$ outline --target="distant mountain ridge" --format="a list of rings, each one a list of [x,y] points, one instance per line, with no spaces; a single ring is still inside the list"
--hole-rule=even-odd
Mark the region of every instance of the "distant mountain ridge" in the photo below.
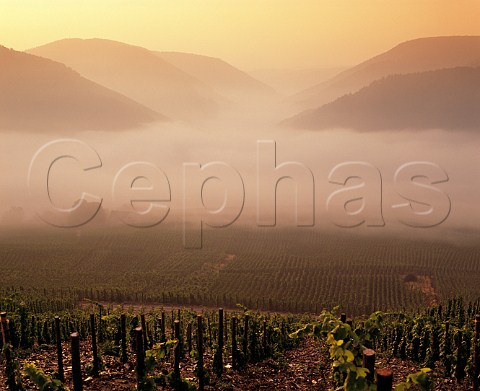
[[[444,37],[434,37],[420,38],[404,42],[385,52],[344,71],[327,81],[300,92],[290,97],[287,101],[299,108],[308,109],[316,108],[346,94],[355,92],[376,80],[394,74],[403,74],[429,71],[438,69],[460,67],[473,67],[480,66],[480,36],[448,36]]]
[[[64,63],[87,78],[107,87],[126,95],[138,102],[154,110],[164,113],[171,118],[186,120],[211,118],[215,117],[221,106],[223,98],[204,83],[174,66],[152,52],[144,48],[115,41],[103,39],[79,39],[75,38],[57,41],[28,50],[27,52],[33,54]]]
[[[0,49],[0,84],[3,94],[0,98],[0,129],[40,129],[105,130],[129,129],[168,118],[194,122],[201,126],[212,120],[219,124],[226,120],[241,124],[244,119],[251,121],[255,113],[262,113],[254,120],[274,122],[294,108],[297,115],[282,123],[301,128],[349,127],[361,130],[369,130],[417,127],[471,128],[476,126],[476,115],[467,110],[476,110],[475,76],[480,65],[480,36],[421,38],[401,43],[390,50],[372,58],[290,98],[290,107],[277,105],[279,96],[274,89],[221,59],[195,54],[176,52],[154,52],[144,48],[106,39],[65,39],[34,48],[24,53]],[[429,73],[448,69],[452,72]],[[454,101],[446,96],[455,96]],[[464,89],[463,95],[458,86]]]
[[[370,85],[353,94],[346,95],[317,109],[306,111],[285,121],[284,124],[297,128],[314,129],[350,128],[365,131],[401,129],[433,129],[437,128],[454,130],[456,129],[480,131],[480,67],[473,68],[457,67],[425,72],[400,75],[392,75],[374,82]]]
[[[53,131],[60,130],[64,132],[88,130],[122,130],[140,126],[158,120],[165,120],[166,117],[134,101],[129,98],[86,79],[64,65],[54,61],[0,46],[0,129],[14,131]]]

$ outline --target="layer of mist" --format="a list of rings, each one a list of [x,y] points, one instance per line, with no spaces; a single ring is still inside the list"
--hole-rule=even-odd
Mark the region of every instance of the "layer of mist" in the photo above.
[[[333,130],[324,132],[292,131],[253,123],[249,127],[246,123],[238,125],[216,123],[211,129],[198,129],[184,125],[168,123],[121,133],[101,132],[84,132],[73,136],[96,150],[104,165],[96,170],[83,171],[75,159],[62,159],[52,167],[50,178],[50,194],[52,201],[57,207],[66,208],[72,207],[84,191],[103,198],[102,207],[107,211],[124,211],[130,209],[122,199],[112,200],[112,188],[116,174],[123,167],[132,162],[149,162],[162,170],[168,178],[171,189],[170,213],[162,224],[183,222],[183,202],[191,209],[200,208],[187,215],[194,219],[205,217],[205,211],[218,209],[223,203],[227,178],[208,182],[203,190],[204,209],[199,202],[201,188],[194,188],[192,197],[184,199],[184,163],[198,163],[204,165],[210,162],[223,162],[236,169],[243,179],[245,188],[245,206],[235,225],[257,226],[257,140],[272,140],[276,141],[277,165],[286,162],[299,162],[310,169],[315,179],[315,227],[330,230],[340,230],[336,223],[342,216],[332,216],[327,210],[328,197],[343,186],[330,183],[328,178],[332,169],[344,162],[366,162],[378,169],[382,178],[382,210],[385,226],[348,228],[342,229],[355,233],[396,233],[400,231],[407,235],[418,236],[444,236],[445,232],[458,231],[462,237],[467,232],[477,230],[480,214],[476,204],[480,188],[476,180],[477,167],[480,163],[477,148],[480,135],[461,133],[452,134],[441,130],[414,132],[357,133],[345,130]],[[33,134],[27,137],[11,133],[3,135],[0,151],[0,164],[3,181],[1,200],[2,225],[47,225],[35,215],[42,212],[36,199],[28,196],[28,173],[30,162],[40,147],[58,138],[51,135]],[[426,229],[407,227],[399,222],[399,217],[392,205],[406,201],[398,193],[398,186],[393,183],[396,170],[404,164],[413,161],[428,161],[436,164],[448,174],[449,181],[434,185],[451,199],[451,212],[446,221],[436,227]],[[284,179],[279,182],[277,190],[277,226],[295,226],[296,187],[291,179]],[[378,181],[370,178],[352,178],[346,186],[365,182],[367,188],[359,194],[374,201],[378,199]],[[272,172],[260,173],[260,179],[276,178],[277,174],[273,172],[274,156],[270,154],[265,158],[272,161]],[[234,209],[241,203],[242,194],[229,194],[229,199]],[[311,206],[299,205],[299,212],[308,214]],[[206,179],[205,174],[198,171],[193,177]],[[351,176],[362,175],[352,168]],[[359,193],[352,190],[352,199]]]
[[[129,171],[124,183],[147,188],[156,184],[163,202],[157,202],[168,214],[158,226],[183,223],[222,226],[230,224],[246,226],[293,227],[301,225],[324,230],[365,235],[403,235],[418,238],[435,237],[451,240],[474,238],[478,230],[479,211],[475,204],[480,186],[476,181],[476,168],[480,163],[477,151],[480,135],[476,132],[446,131],[442,125],[409,130],[389,130],[383,126],[361,133],[346,129],[348,120],[335,128],[328,126],[320,132],[284,128],[278,125],[296,106],[281,100],[273,89],[220,59],[183,53],[158,53],[142,48],[106,40],[63,40],[31,50],[35,54],[64,62],[74,70],[69,70],[60,64],[32,56],[37,62],[51,64],[85,83],[91,83],[84,77],[111,89],[106,96],[120,92],[132,100],[129,104],[169,115],[171,120],[143,125],[128,123],[129,130],[120,131],[88,125],[79,129],[57,127],[48,132],[31,131],[16,132],[15,126],[4,125],[0,147],[0,174],[4,181],[0,195],[0,223],[3,228],[46,227],[51,206],[66,209],[74,207],[84,192],[102,200],[101,209],[93,220],[77,229],[86,229],[90,226],[124,224],[124,216],[135,207],[141,221],[151,204],[130,199],[127,192],[113,188],[121,172]],[[408,42],[345,72],[330,80],[366,80],[396,69],[392,64],[404,64],[407,73],[413,69],[429,70],[436,67],[474,61],[467,49],[478,44],[476,37],[460,37],[456,39],[432,39]],[[45,145],[66,138],[78,140],[77,147],[66,147],[51,161],[43,161],[44,171],[35,171],[35,189],[29,188],[29,170],[32,160]],[[427,42],[435,42],[437,48],[455,46],[462,55],[453,60],[442,52],[432,48],[433,58],[428,61],[417,52]],[[79,144],[99,155],[101,166],[84,171],[81,159],[75,155]],[[395,180],[396,171],[412,162],[420,168],[410,178],[416,185]],[[422,219],[443,202],[443,215],[424,224]],[[335,182],[328,177],[340,167],[347,167]],[[121,124],[125,112],[118,107],[116,121]],[[138,161],[154,170],[146,175]],[[342,115],[353,122],[356,118],[347,110]],[[387,67],[382,67],[379,58],[390,59]],[[429,176],[432,172],[446,178],[438,180]],[[352,93],[356,83],[350,84],[346,91]],[[275,199],[276,194],[276,220],[272,215]],[[395,97],[397,91],[394,87],[387,95]],[[96,209],[94,201],[84,207]],[[423,172],[426,164],[434,171]],[[405,59],[395,63],[403,52]],[[419,220],[412,223],[412,214]],[[209,171],[213,163],[217,170]]]

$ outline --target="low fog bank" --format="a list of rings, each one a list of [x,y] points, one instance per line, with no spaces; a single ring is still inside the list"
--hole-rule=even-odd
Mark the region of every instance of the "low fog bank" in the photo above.
[[[267,195],[272,193],[277,176],[286,174],[273,171],[274,157],[271,148],[263,151],[262,160],[271,161],[271,169],[257,173],[257,156],[258,140],[273,140],[276,144],[276,163],[297,162],[308,168],[313,175],[315,186],[315,206],[313,228],[304,228],[359,235],[391,235],[418,239],[429,238],[465,242],[474,241],[480,228],[480,213],[477,203],[480,187],[478,176],[480,157],[477,151],[480,135],[438,130],[361,133],[341,129],[318,132],[298,131],[280,128],[275,125],[274,113],[267,115],[246,109],[245,113],[195,127],[181,122],[162,123],[128,132],[85,132],[67,136],[82,141],[97,152],[102,162],[101,167],[83,172],[75,159],[59,159],[51,168],[49,180],[50,199],[59,208],[71,208],[84,191],[103,199],[101,213],[82,229],[95,225],[122,225],[120,214],[129,210],[128,199],[120,195],[112,196],[112,187],[119,170],[134,162],[146,162],[160,169],[168,179],[171,191],[171,201],[163,203],[171,209],[165,220],[154,229],[180,224],[185,219],[195,223],[213,218],[205,212],[220,208],[224,201],[225,183],[230,190],[225,216],[233,220],[242,204],[243,196],[234,170],[241,176],[244,186],[244,205],[233,226],[254,227],[259,226],[257,206],[272,205],[266,198],[257,200],[257,183],[266,184]],[[22,134],[4,133],[0,147],[0,174],[3,179],[0,211],[2,231],[14,227],[20,230],[29,226],[44,228],[48,225],[36,216],[44,212],[38,199],[29,195],[28,178],[29,166],[35,154],[44,144],[66,137],[61,134]],[[431,185],[450,198],[451,210],[444,222],[431,228],[413,228],[401,222],[405,218],[392,205],[406,202],[400,193],[406,189],[394,181],[395,173],[403,165],[410,162],[430,162],[448,175],[448,181]],[[364,197],[367,206],[360,216],[366,219],[365,224],[349,229],[337,226],[348,222],[338,208],[327,209],[328,198],[343,185],[328,182],[331,170],[344,162],[364,162],[370,164],[365,171],[352,165],[345,171],[350,178],[346,186],[364,186],[350,192],[351,198]],[[296,227],[296,188],[291,178],[278,182],[276,227]],[[210,180],[203,186],[203,200],[200,197],[201,184],[211,173],[193,168],[185,174],[184,163],[197,163],[203,166],[210,162],[224,162],[228,179]],[[312,213],[308,198],[299,194],[298,220],[305,222]],[[428,198],[434,193],[417,188],[412,194],[427,205],[417,204],[420,212],[428,209]],[[379,209],[385,226],[366,226],[370,222],[378,223]],[[361,205],[362,199],[349,203],[352,213]],[[432,181],[419,178],[420,183],[428,184]],[[184,203],[188,211],[184,217]],[[216,224],[223,219],[217,216]],[[308,172],[304,167],[299,172]],[[143,172],[134,172],[141,177]]]

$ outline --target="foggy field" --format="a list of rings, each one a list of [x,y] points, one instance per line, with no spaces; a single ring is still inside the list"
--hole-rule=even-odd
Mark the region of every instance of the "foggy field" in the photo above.
[[[344,311],[351,314],[362,314],[377,310],[413,309],[440,303],[448,298],[461,295],[467,300],[477,298],[480,281],[480,246],[466,245],[460,246],[432,240],[419,241],[382,236],[355,236],[344,232],[328,233],[315,229],[301,228],[252,229],[235,227],[227,229],[205,230],[203,250],[187,250],[183,248],[181,230],[171,226],[145,230],[118,227],[105,230],[97,228],[78,230],[31,230],[20,233],[3,233],[0,242],[1,270],[4,288],[11,287],[36,290],[50,297],[59,296],[61,291],[76,295],[77,299],[87,298],[106,301],[190,305],[202,305],[234,307],[238,302],[254,309],[301,312],[319,312],[323,307],[331,308],[341,303]]]

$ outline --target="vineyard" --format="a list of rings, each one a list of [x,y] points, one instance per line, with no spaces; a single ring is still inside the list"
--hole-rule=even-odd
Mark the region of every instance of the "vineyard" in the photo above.
[[[204,305],[215,307],[234,308],[238,302],[256,310],[303,313],[318,313],[324,308],[332,308],[340,303],[342,312],[357,316],[375,311],[410,311],[420,307],[444,303],[450,297],[461,296],[468,300],[477,300],[480,283],[480,245],[461,246],[437,241],[361,236],[343,233],[327,233],[314,229],[255,229],[231,228],[205,232],[203,250],[188,250],[183,248],[181,230],[172,226],[162,226],[154,229],[142,230],[123,228],[71,230],[30,230],[2,232],[0,240],[0,261],[3,286],[32,291],[54,300],[59,297],[68,298],[73,302],[84,299],[116,303],[135,303],[189,306]]]
[[[3,295],[0,304],[1,316],[3,370],[0,377],[6,391],[39,390],[196,390],[315,389],[398,391],[409,390],[478,390],[480,382],[474,383],[480,372],[480,317],[473,314],[480,312],[480,301],[465,303],[461,298],[449,300],[447,304],[423,309],[416,316],[398,312],[375,312],[370,315],[352,319],[338,313],[338,308],[331,311],[323,310],[319,315],[297,315],[253,312],[240,305],[235,311],[148,308],[135,311],[133,307],[105,306],[96,302],[69,310],[71,302],[59,300],[52,305],[46,300],[11,291]],[[307,353],[307,343],[317,351],[318,362],[310,367],[301,379],[290,367],[298,364],[286,362],[290,350]],[[255,378],[242,382],[242,376],[259,376],[261,368],[267,368],[272,376],[260,386]],[[35,312],[31,307],[32,303],[42,304],[43,312]],[[58,312],[58,306],[66,308]]]
[[[326,389],[339,390],[470,390],[478,378],[479,362],[480,307],[478,288],[480,281],[480,246],[451,244],[445,241],[417,240],[323,232],[313,229],[262,229],[233,228],[204,232],[204,248],[192,251],[182,247],[182,231],[173,225],[146,230],[117,227],[74,230],[36,229],[2,232],[0,246],[2,285],[0,292],[2,362],[4,367],[0,378],[5,390],[153,390],[157,389],[190,390]]]

